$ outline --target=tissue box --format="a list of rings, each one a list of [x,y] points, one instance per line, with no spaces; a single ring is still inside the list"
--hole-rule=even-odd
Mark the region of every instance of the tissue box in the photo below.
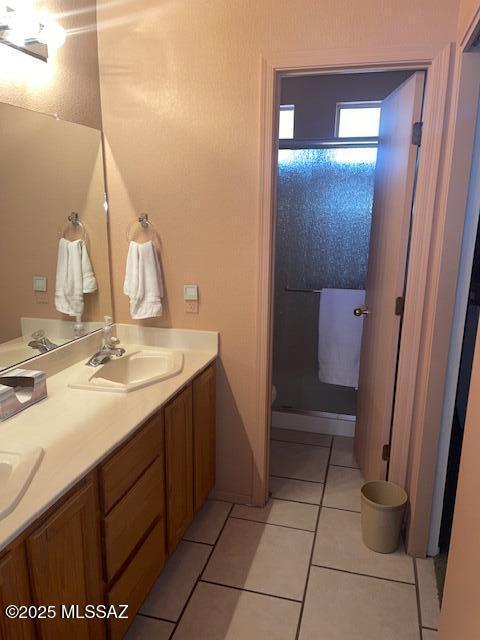
[[[46,373],[39,371],[33,371],[22,369],[14,369],[5,374],[0,374],[0,421],[4,421],[35,403],[47,397]]]

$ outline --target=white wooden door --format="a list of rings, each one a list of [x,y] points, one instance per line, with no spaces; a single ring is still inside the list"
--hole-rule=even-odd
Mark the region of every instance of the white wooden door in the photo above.
[[[357,418],[355,436],[355,448],[357,459],[366,480],[385,479],[387,464],[382,455],[384,445],[389,445],[401,319],[396,313],[396,297],[403,297],[418,148],[412,141],[413,124],[421,119],[424,73],[416,72],[382,102],[378,150],[375,181],[368,273],[367,278],[364,322],[357,401]]]

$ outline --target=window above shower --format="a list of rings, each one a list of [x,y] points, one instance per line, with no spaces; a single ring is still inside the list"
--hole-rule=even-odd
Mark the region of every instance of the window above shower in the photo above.
[[[381,106],[381,101],[370,101],[368,102],[343,102],[337,103],[335,131],[336,137],[341,138],[374,137],[378,137],[379,133]]]
[[[294,128],[295,110],[295,106],[291,104],[284,104],[280,106],[279,121],[279,139],[294,139]]]

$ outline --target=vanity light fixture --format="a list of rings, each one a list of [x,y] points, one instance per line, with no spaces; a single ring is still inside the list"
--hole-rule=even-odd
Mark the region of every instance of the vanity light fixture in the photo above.
[[[48,48],[56,49],[63,45],[66,37],[65,30],[58,23],[46,16],[41,16],[33,10],[30,2],[24,0],[15,4],[11,0],[7,3],[0,2],[0,43],[9,46],[46,62],[48,58]]]

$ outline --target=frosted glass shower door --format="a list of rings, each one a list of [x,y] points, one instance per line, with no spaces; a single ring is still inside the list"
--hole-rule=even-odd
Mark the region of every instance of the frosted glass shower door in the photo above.
[[[320,294],[310,292],[324,288],[364,289],[367,274],[376,151],[373,147],[346,147],[342,148],[290,149],[279,150],[276,241],[273,379],[278,395],[276,406],[337,413],[355,413],[355,391],[336,385],[322,385],[318,379],[318,325]],[[301,292],[291,290],[306,289]]]

